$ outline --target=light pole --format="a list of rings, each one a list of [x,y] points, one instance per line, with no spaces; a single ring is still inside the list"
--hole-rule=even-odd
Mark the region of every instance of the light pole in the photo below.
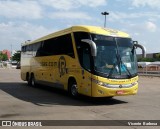
[[[11,45],[11,57],[9,58],[12,58],[12,53],[13,55],[12,50],[12,43]]]
[[[108,12],[102,12],[101,14],[105,16],[104,27],[105,29],[106,25],[106,15],[110,15],[109,14]]]

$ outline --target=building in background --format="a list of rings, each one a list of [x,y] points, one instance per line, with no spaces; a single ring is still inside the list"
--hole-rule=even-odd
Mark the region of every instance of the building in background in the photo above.
[[[8,50],[3,50],[2,52],[3,54],[7,54],[8,60],[10,60],[11,56],[11,52]]]
[[[156,58],[158,54],[160,54],[160,53],[149,53],[147,55],[146,53],[146,58]],[[142,54],[137,54],[137,58],[139,59],[142,58]]]

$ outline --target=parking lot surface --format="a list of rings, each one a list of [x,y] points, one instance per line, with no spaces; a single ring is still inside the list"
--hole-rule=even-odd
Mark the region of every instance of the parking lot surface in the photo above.
[[[92,99],[88,97],[83,96],[78,99],[74,99],[68,96],[67,92],[44,86],[40,86],[35,88],[27,86],[27,83],[21,80],[20,75],[20,70],[14,69],[0,69],[0,119],[3,120],[160,120],[160,77],[147,77],[139,76],[139,90],[137,95],[132,96],[128,96],[114,97],[111,99],[104,98],[100,99]],[[83,127],[75,127],[78,128],[105,128],[103,127],[92,127],[87,126]],[[123,127],[133,129],[140,127],[131,126],[129,127]],[[107,126],[106,129],[117,128],[115,127]],[[71,129],[74,127],[67,127],[66,128]],[[146,128],[153,128],[151,127],[143,127]],[[56,128],[61,128],[57,126]]]

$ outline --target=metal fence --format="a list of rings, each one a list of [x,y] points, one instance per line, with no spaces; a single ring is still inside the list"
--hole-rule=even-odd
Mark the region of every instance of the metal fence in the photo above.
[[[139,65],[138,68],[138,73],[141,74],[145,74],[143,75],[147,74],[148,75],[149,74],[156,75],[160,76],[160,64],[149,64],[145,66],[143,66],[143,67]]]

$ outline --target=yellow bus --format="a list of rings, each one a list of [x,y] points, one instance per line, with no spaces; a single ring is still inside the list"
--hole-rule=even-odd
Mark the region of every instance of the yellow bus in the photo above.
[[[136,42],[132,41],[131,37],[126,33],[111,29],[93,26],[74,26],[69,28],[53,33],[38,39],[34,41],[27,42],[22,45],[21,56],[21,76],[22,80],[27,81],[29,85],[34,86],[40,84],[51,86],[63,89],[69,92],[71,96],[76,97],[80,94],[93,97],[108,97],[128,95],[133,95],[137,93],[138,87],[137,60],[135,51],[138,46],[143,50],[143,54],[145,57],[145,48],[141,45]]]

